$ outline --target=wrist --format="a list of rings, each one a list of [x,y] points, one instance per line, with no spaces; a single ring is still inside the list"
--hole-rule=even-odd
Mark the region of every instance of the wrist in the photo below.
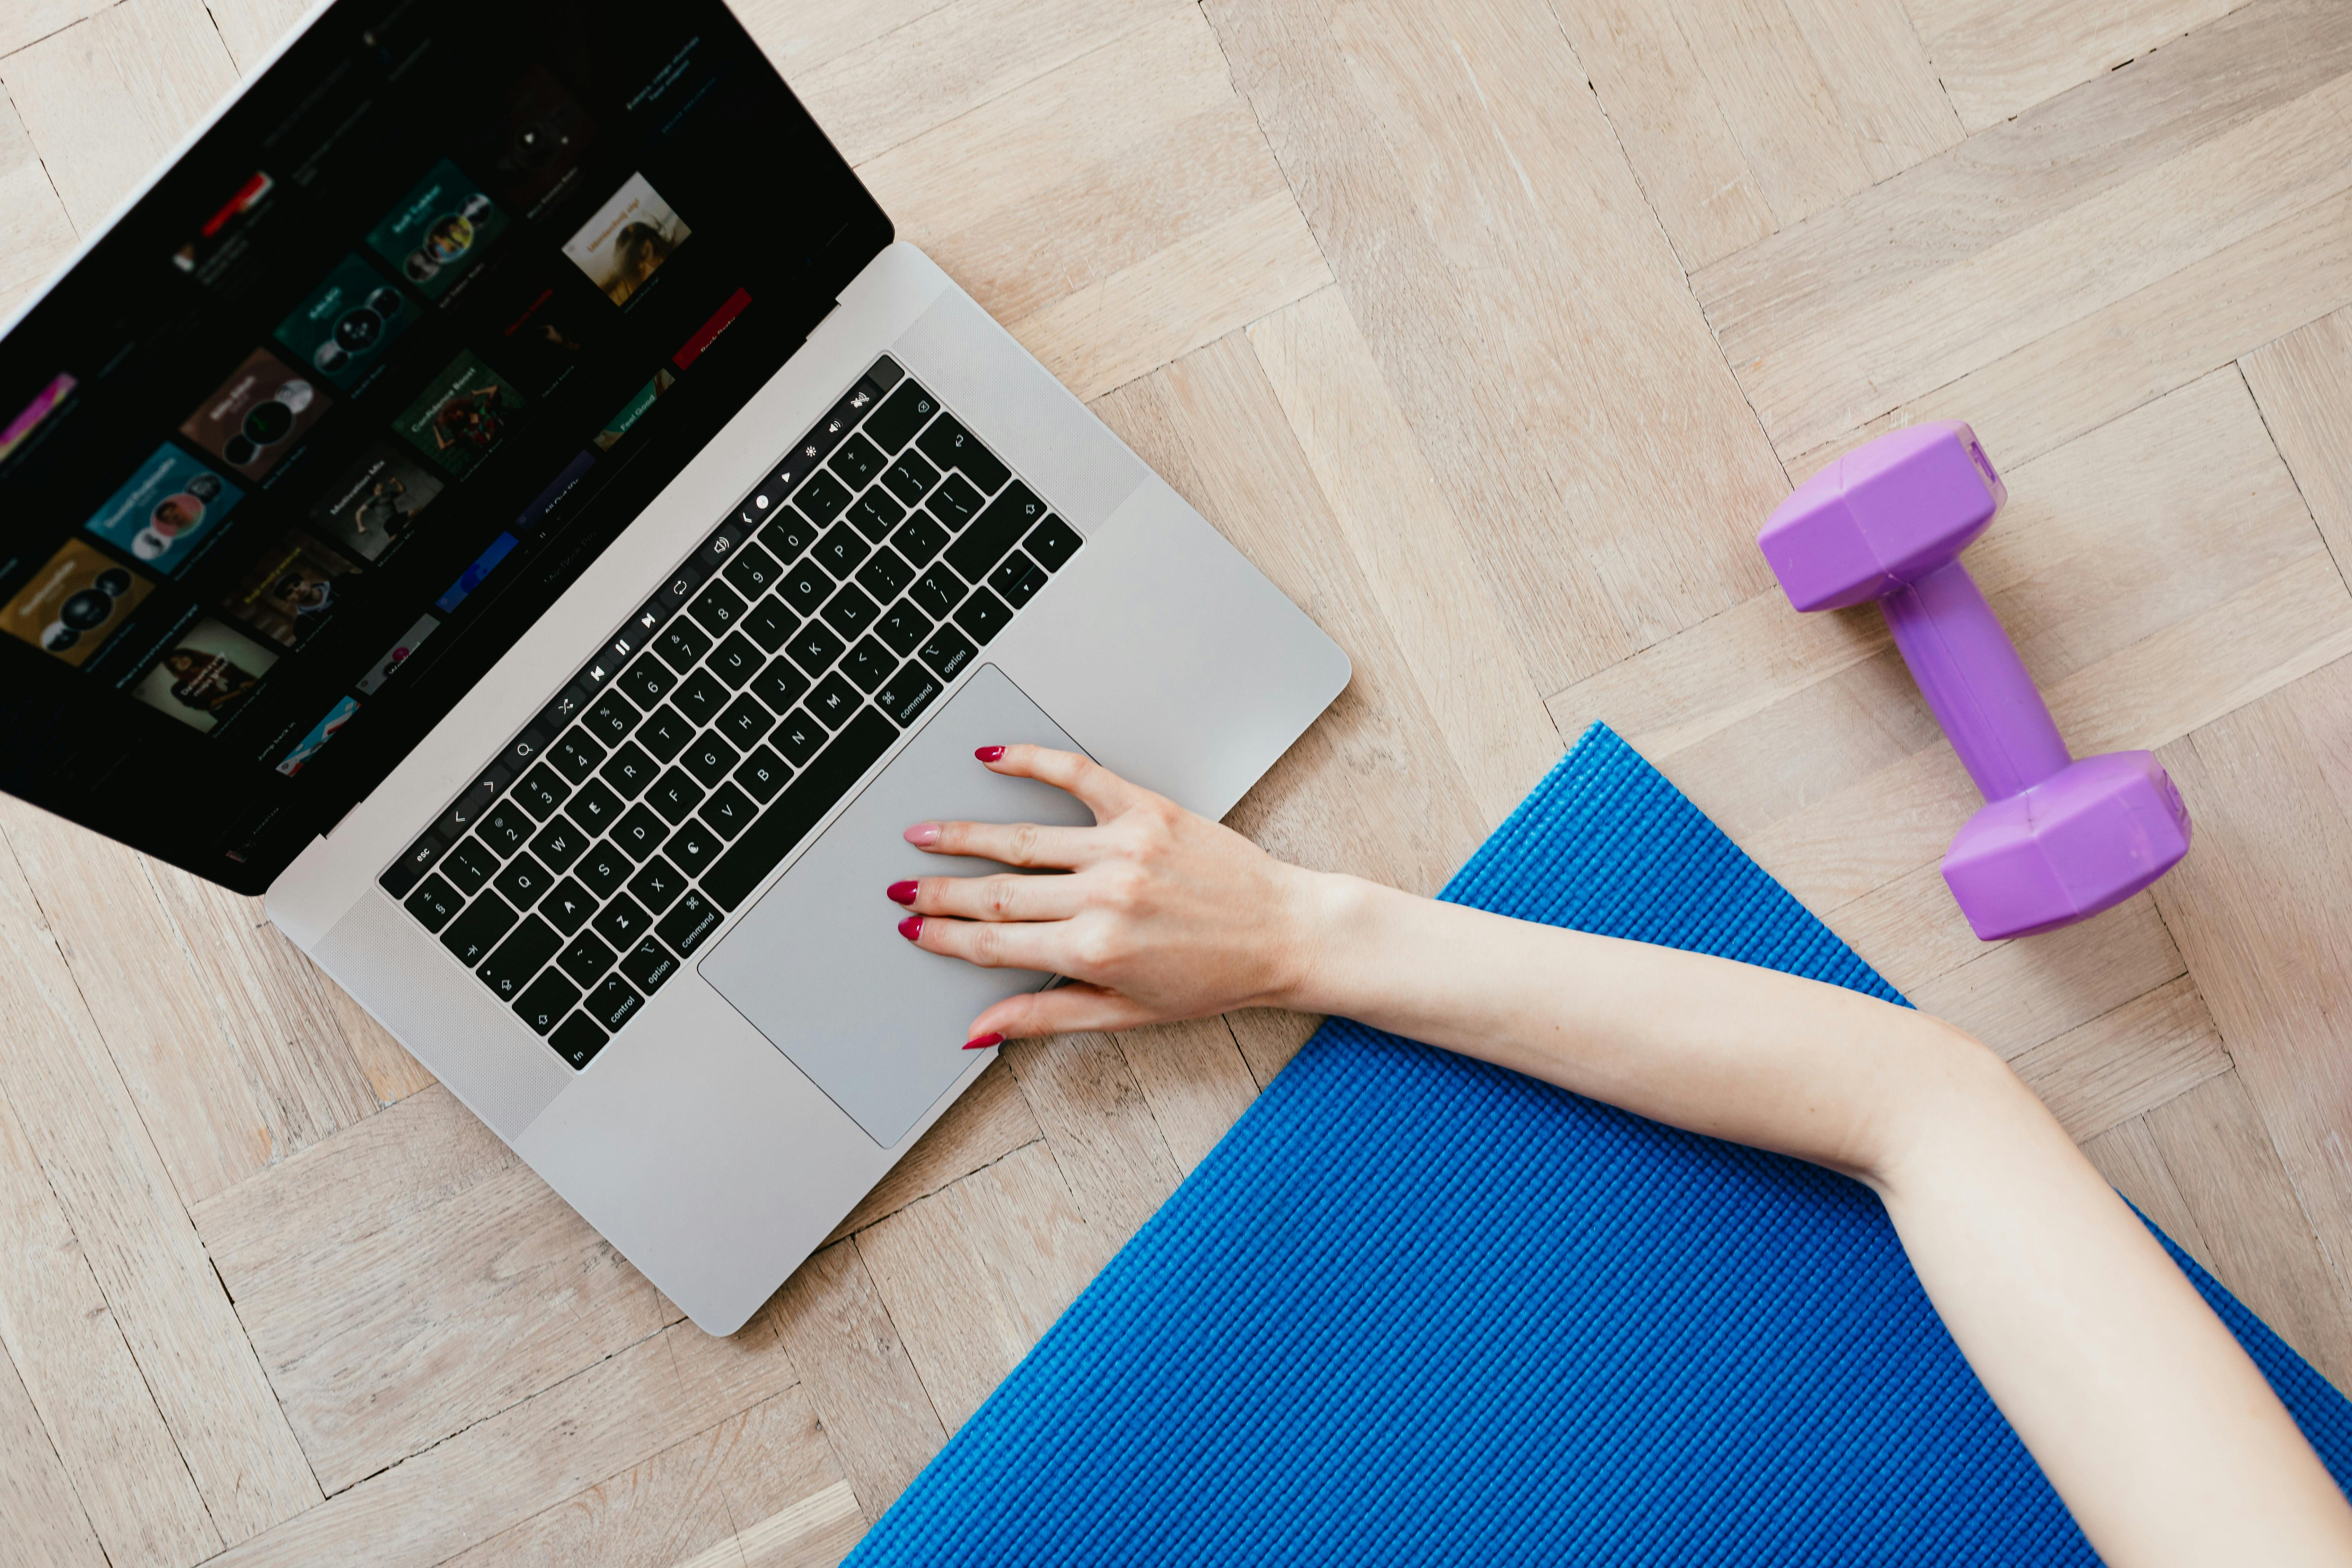
[[[1347,1013],[1349,963],[1362,954],[1371,907],[1385,889],[1351,876],[1286,867],[1289,874],[1281,901],[1283,939],[1279,942],[1274,978],[1262,1000],[1264,1005],[1303,1013]]]

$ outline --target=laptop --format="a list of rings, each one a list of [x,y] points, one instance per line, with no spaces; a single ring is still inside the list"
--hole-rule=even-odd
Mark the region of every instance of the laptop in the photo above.
[[[967,967],[903,942],[883,888],[902,876],[991,868],[910,849],[901,829],[931,817],[1086,823],[1073,799],[979,766],[976,746],[1027,742],[1073,749],[1213,818],[1223,815],[1346,685],[1342,652],[891,224],[738,23],[718,0],[337,0],[313,16],[6,326],[0,339],[0,710],[8,792],[239,892],[265,894],[270,918],[703,1329],[727,1334],[745,1321],[997,1054],[961,1049],[974,1014],[1050,976]]]

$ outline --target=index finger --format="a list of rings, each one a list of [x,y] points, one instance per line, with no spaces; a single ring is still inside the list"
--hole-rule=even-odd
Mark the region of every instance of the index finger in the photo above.
[[[1093,812],[1098,825],[1122,813],[1145,793],[1082,753],[1023,743],[981,749],[977,755],[995,773],[1035,779],[1052,784],[1075,796]]]

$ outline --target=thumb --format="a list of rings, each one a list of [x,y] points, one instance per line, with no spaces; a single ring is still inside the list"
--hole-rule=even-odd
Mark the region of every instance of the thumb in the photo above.
[[[995,1034],[1011,1040],[1066,1033],[1120,1030],[1155,1020],[1140,1005],[1117,992],[1091,984],[1072,983],[1053,989],[1006,999],[983,1011],[968,1028],[968,1039]]]

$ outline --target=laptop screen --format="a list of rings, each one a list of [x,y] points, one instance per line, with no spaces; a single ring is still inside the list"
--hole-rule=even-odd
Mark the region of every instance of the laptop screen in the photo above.
[[[309,29],[0,342],[0,787],[214,879],[254,892],[379,781],[782,363],[890,234],[887,221],[740,26],[715,0],[341,0]]]

